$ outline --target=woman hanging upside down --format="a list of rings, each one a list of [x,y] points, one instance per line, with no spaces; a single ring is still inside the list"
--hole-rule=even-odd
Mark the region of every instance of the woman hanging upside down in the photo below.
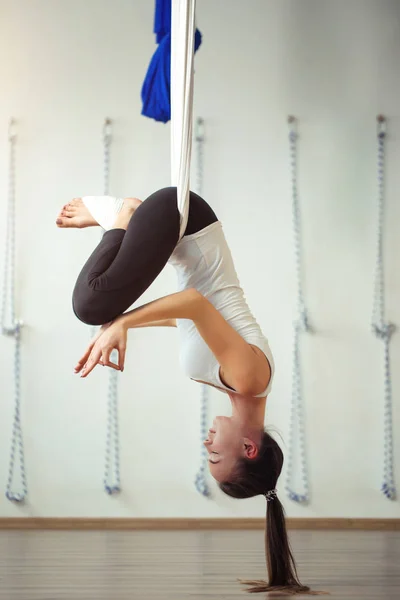
[[[75,372],[86,378],[98,363],[123,372],[128,329],[149,326],[177,326],[181,344],[180,358],[184,373],[193,380],[215,387],[228,395],[232,405],[232,417],[216,417],[204,443],[208,451],[210,472],[225,493],[238,499],[264,494],[267,501],[266,549],[269,582],[245,582],[252,586],[249,591],[289,591],[293,593],[307,593],[310,589],[299,582],[288,541],[283,508],[276,494],[276,485],[283,465],[283,454],[277,443],[264,429],[266,399],[271,387],[274,365],[270,348],[246,302],[221,225],[210,206],[196,194],[190,193],[189,216],[184,237],[179,241],[180,217],[177,206],[177,188],[165,188],[153,194],[143,202],[134,198],[119,200],[109,197],[88,197],[74,200],[64,207],[56,221],[59,228],[95,226],[101,224],[106,230],[99,244],[82,269],[73,292],[73,306],[76,316],[86,324],[103,326],[76,366]],[[124,313],[143,293],[161,272],[168,261],[176,268],[178,279],[178,292]],[[118,350],[118,365],[110,359],[113,349]]]

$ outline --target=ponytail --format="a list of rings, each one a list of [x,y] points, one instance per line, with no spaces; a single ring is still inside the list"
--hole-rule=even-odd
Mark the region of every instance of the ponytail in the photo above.
[[[294,560],[288,539],[285,518],[284,510],[280,501],[277,497],[272,501],[267,503],[267,513],[265,539],[265,545],[270,586],[292,587],[296,590],[303,592],[308,592],[309,588],[300,584]]]
[[[309,587],[301,584],[299,580],[293,555],[290,546],[287,534],[285,515],[284,509],[277,496],[267,502],[266,515],[265,546],[267,568],[269,577],[268,581],[256,581],[240,580],[244,585],[251,586],[246,590],[251,593],[262,592],[275,592],[284,595],[294,595],[298,594],[315,595],[325,594],[325,592],[312,591]]]

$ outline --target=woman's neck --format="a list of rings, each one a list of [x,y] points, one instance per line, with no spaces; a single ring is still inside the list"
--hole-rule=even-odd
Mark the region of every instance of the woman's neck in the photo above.
[[[240,394],[229,394],[232,406],[232,419],[236,420],[240,424],[243,429],[245,436],[251,438],[251,434],[258,433],[264,430],[264,425],[266,406],[266,398],[251,398],[239,395]]]

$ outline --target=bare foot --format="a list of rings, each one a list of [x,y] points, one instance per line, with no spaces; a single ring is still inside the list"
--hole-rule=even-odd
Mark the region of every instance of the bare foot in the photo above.
[[[118,214],[114,223],[113,228],[126,230],[133,215],[136,210],[142,203],[142,201],[136,198],[124,198],[122,210]]]
[[[64,206],[57,218],[56,223],[59,228],[83,228],[93,226],[98,226],[98,222],[93,217],[83,202],[81,198],[75,198],[68,204]]]

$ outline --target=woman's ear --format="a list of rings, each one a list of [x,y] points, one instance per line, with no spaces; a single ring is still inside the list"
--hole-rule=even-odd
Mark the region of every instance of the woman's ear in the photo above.
[[[259,451],[257,445],[251,440],[247,438],[244,438],[244,456],[249,459],[255,459],[258,455]]]

